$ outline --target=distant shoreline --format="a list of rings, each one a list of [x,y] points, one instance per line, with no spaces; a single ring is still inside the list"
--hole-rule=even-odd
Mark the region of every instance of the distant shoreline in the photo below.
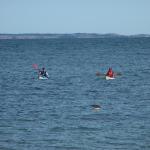
[[[64,34],[40,34],[36,33],[34,34],[27,33],[23,34],[0,34],[0,39],[51,39],[66,38],[117,38],[117,37],[121,38],[126,37],[137,38],[146,37],[150,37],[150,34],[144,34],[130,35],[126,35],[114,34],[108,33],[110,34],[105,34],[89,33],[80,33]]]

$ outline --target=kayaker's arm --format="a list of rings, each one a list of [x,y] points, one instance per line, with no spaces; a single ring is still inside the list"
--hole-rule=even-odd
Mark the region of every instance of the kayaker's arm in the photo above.
[[[46,77],[49,78],[49,75],[47,71],[46,73]]]

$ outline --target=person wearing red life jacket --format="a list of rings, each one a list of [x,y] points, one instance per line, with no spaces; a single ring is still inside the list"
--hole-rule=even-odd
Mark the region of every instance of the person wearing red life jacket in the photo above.
[[[113,78],[114,77],[114,73],[112,69],[113,68],[109,68],[109,69],[106,74],[106,76]]]

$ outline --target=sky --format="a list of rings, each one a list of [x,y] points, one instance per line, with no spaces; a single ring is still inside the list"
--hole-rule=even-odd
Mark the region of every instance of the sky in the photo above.
[[[150,34],[150,0],[0,0],[0,33],[10,33],[14,34],[23,33],[98,33],[103,34],[108,33],[112,33],[128,35],[137,34]]]

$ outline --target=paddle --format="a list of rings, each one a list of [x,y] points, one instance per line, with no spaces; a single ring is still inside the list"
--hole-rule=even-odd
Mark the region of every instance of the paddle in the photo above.
[[[39,70],[38,67],[38,65],[37,64],[33,64],[32,67],[37,70]]]
[[[115,75],[113,76],[121,76],[123,74],[119,72],[117,72],[113,74]]]
[[[40,74],[39,73],[40,69],[39,69],[37,64],[32,64],[32,67],[39,72],[37,72],[38,74],[38,78]]]
[[[96,72],[96,76],[104,76],[106,75],[99,72]]]

